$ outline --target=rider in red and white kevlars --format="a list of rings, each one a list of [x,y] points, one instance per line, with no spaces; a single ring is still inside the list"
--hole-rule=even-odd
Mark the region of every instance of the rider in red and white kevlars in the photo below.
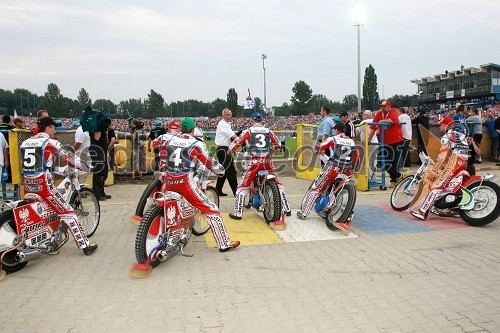
[[[97,244],[89,242],[79,222],[75,211],[65,200],[59,192],[54,183],[50,170],[55,167],[60,166],[67,166],[76,168],[82,170],[88,171],[88,166],[80,162],[73,153],[64,149],[59,141],[54,139],[56,122],[51,117],[46,117],[39,120],[39,133],[31,137],[23,142],[20,147],[20,152],[22,160],[22,170],[25,193],[33,193],[39,195],[58,215],[62,221],[67,224],[68,228],[72,234],[79,249],[82,249],[85,255],[90,255],[98,248]]]
[[[210,201],[197,185],[194,174],[198,167],[203,165],[218,175],[224,175],[224,170],[223,166],[209,156],[205,143],[196,140],[193,136],[195,125],[194,119],[186,118],[181,121],[180,126],[182,134],[177,136],[173,135],[163,135],[164,140],[160,148],[160,157],[164,164],[165,173],[162,182],[162,190],[173,191],[180,194],[194,207],[201,211],[209,223],[220,252],[225,252],[239,246],[240,241],[230,241],[218,208],[216,204]]]
[[[309,214],[318,197],[328,188],[337,177],[339,173],[351,175],[357,163],[359,157],[355,142],[344,134],[346,127],[344,123],[339,122],[334,125],[334,136],[328,138],[315,148],[320,154],[324,154],[325,150],[329,149],[333,152],[329,159],[329,163],[325,164],[322,170],[310,186],[303,199],[301,204],[301,208],[297,213],[297,217],[304,220]],[[335,197],[331,195],[327,206],[331,206]]]
[[[232,142],[229,148],[232,155],[237,149],[245,143],[248,148],[251,158],[248,163],[248,167],[236,191],[234,213],[230,213],[229,217],[240,221],[242,216],[245,198],[247,194],[248,189],[258,172],[265,169],[271,175],[275,176],[276,183],[278,187],[281,198],[283,210],[287,216],[291,216],[291,210],[283,186],[279,180],[271,157],[273,153],[279,151],[281,147],[280,141],[271,130],[262,125],[263,115],[258,112],[254,112],[251,117],[253,121],[253,125],[248,129],[242,132],[240,136]]]
[[[160,135],[160,136],[153,140],[152,145],[153,145],[153,149],[155,153],[159,152],[161,146],[166,142],[171,139],[172,136],[177,136],[181,134],[180,131],[180,122],[177,120],[173,120],[169,123],[168,128],[168,133]],[[166,162],[164,158],[165,157],[164,155],[162,159],[160,155],[159,157],[158,168],[159,171],[165,171]]]
[[[449,117],[445,117],[439,122],[441,135],[442,134],[440,151],[434,163],[430,165],[426,173],[430,191],[425,198],[420,209],[410,212],[415,217],[424,220],[426,219],[436,200],[439,195],[444,192],[453,193],[461,192],[460,188],[464,176],[470,176],[467,170],[467,166],[469,150],[467,140],[467,134],[460,128],[456,127],[453,119]],[[461,194],[456,197],[462,198]]]

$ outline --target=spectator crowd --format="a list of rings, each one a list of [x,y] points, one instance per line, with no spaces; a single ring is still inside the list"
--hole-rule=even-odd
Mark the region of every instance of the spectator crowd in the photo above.
[[[307,115],[293,116],[269,116],[264,118],[263,125],[273,130],[295,130],[298,124],[318,124],[321,120],[321,115],[311,113]],[[443,111],[430,109],[426,113],[430,120],[430,125],[436,125],[441,118],[448,117],[453,117],[455,110]],[[195,120],[201,122],[203,131],[215,131],[221,117],[213,118],[202,117]],[[232,126],[234,130],[247,129],[251,124],[251,118],[248,117],[244,118],[232,118]],[[112,127],[116,131],[125,132],[129,132],[129,123],[128,119],[112,119]],[[500,116],[500,103],[498,103],[486,110],[482,110],[481,115],[484,120],[489,114],[495,119]],[[31,129],[36,126],[36,117],[30,117],[22,116],[20,117],[24,122],[24,128]],[[404,111],[412,120],[416,118],[419,113],[417,108],[409,107],[403,107]],[[153,123],[156,119],[144,119],[144,130],[149,131],[155,127]],[[64,127],[70,128],[73,121],[78,120],[73,118],[60,118]],[[357,112],[349,112],[350,119],[354,122],[362,120],[362,115],[358,115]],[[167,127],[172,118],[159,118],[162,122],[163,127]]]

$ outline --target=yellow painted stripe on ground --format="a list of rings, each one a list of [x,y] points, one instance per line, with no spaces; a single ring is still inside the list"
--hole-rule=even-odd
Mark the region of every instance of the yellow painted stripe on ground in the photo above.
[[[231,240],[239,240],[242,246],[265,244],[275,244],[283,242],[276,234],[263,220],[256,212],[244,212],[242,220],[236,220],[230,219],[227,213],[221,214],[226,228]],[[213,248],[217,247],[215,240],[211,232],[207,232],[204,236],[207,247]]]

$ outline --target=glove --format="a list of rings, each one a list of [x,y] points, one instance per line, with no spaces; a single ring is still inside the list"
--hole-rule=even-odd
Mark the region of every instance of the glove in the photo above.
[[[6,168],[4,168],[2,174],[2,179],[3,181],[7,181],[8,177],[8,172]]]

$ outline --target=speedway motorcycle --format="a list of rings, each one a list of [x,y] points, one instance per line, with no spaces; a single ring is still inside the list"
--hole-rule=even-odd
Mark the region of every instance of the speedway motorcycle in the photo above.
[[[318,216],[324,219],[327,227],[332,230],[341,230],[346,233],[349,231],[354,215],[354,207],[356,200],[356,192],[355,187],[357,183],[357,179],[351,175],[347,175],[341,172],[342,171],[340,167],[339,168],[337,176],[332,180],[330,185],[326,189],[318,198],[314,206],[314,209]],[[325,164],[325,168],[327,168],[334,163],[325,155],[320,155],[320,157]]]
[[[161,191],[162,182],[161,180],[165,173],[157,170],[151,183],[146,187],[139,200],[137,205],[135,214],[131,220],[136,224],[142,220],[144,215],[155,202],[155,194]],[[219,206],[219,196],[216,190],[212,185],[214,175],[212,171],[203,167],[199,167],[196,173],[195,178],[201,191],[206,195],[209,200]],[[201,214],[196,208],[195,213],[200,218],[197,218],[192,230],[194,235],[199,236],[203,235],[211,228]]]
[[[173,257],[178,253],[188,257],[194,256],[184,252],[184,248],[188,243],[192,234],[192,229],[196,221],[195,209],[189,203],[181,194],[171,191],[157,192],[154,195],[155,202],[144,215],[137,231],[135,245],[135,252],[137,261],[136,270],[147,270],[151,267],[155,267]]]
[[[245,200],[245,208],[249,209],[250,207],[254,207],[258,212],[262,212],[266,223],[268,223],[279,221],[282,217],[283,211],[282,204],[282,200],[276,180],[276,176],[269,174],[268,170],[259,170],[252,181],[247,193]],[[237,156],[246,159],[245,166],[245,170],[248,163],[253,162],[249,160],[250,156],[247,151],[243,153],[238,153]]]
[[[472,226],[483,226],[492,222],[498,218],[500,214],[500,205],[498,199],[500,192],[500,186],[492,180],[495,176],[491,174],[482,175],[470,175],[464,170],[455,175],[450,175],[450,179],[447,186],[434,203],[434,207],[431,208],[431,212],[441,216],[446,216],[451,215],[450,212],[455,212],[468,224]],[[411,206],[419,199],[424,188],[424,177],[432,159],[422,152],[418,155],[423,163],[414,175],[407,176],[400,181],[395,187],[391,195],[391,205],[394,210],[399,211],[407,210]],[[458,191],[446,190],[454,185],[458,182],[462,183]]]
[[[61,220],[56,212],[46,203],[44,198],[35,193],[26,193],[23,200],[4,202],[10,208],[0,214],[0,248],[1,268],[7,273],[13,273],[25,267],[28,262],[39,259],[45,254],[58,254],[58,250],[69,240],[68,226]],[[56,188],[75,210],[78,218],[87,237],[91,237],[95,232],[100,222],[100,207],[99,202],[92,190],[80,184],[76,173],[68,168],[64,171],[65,177]]]

